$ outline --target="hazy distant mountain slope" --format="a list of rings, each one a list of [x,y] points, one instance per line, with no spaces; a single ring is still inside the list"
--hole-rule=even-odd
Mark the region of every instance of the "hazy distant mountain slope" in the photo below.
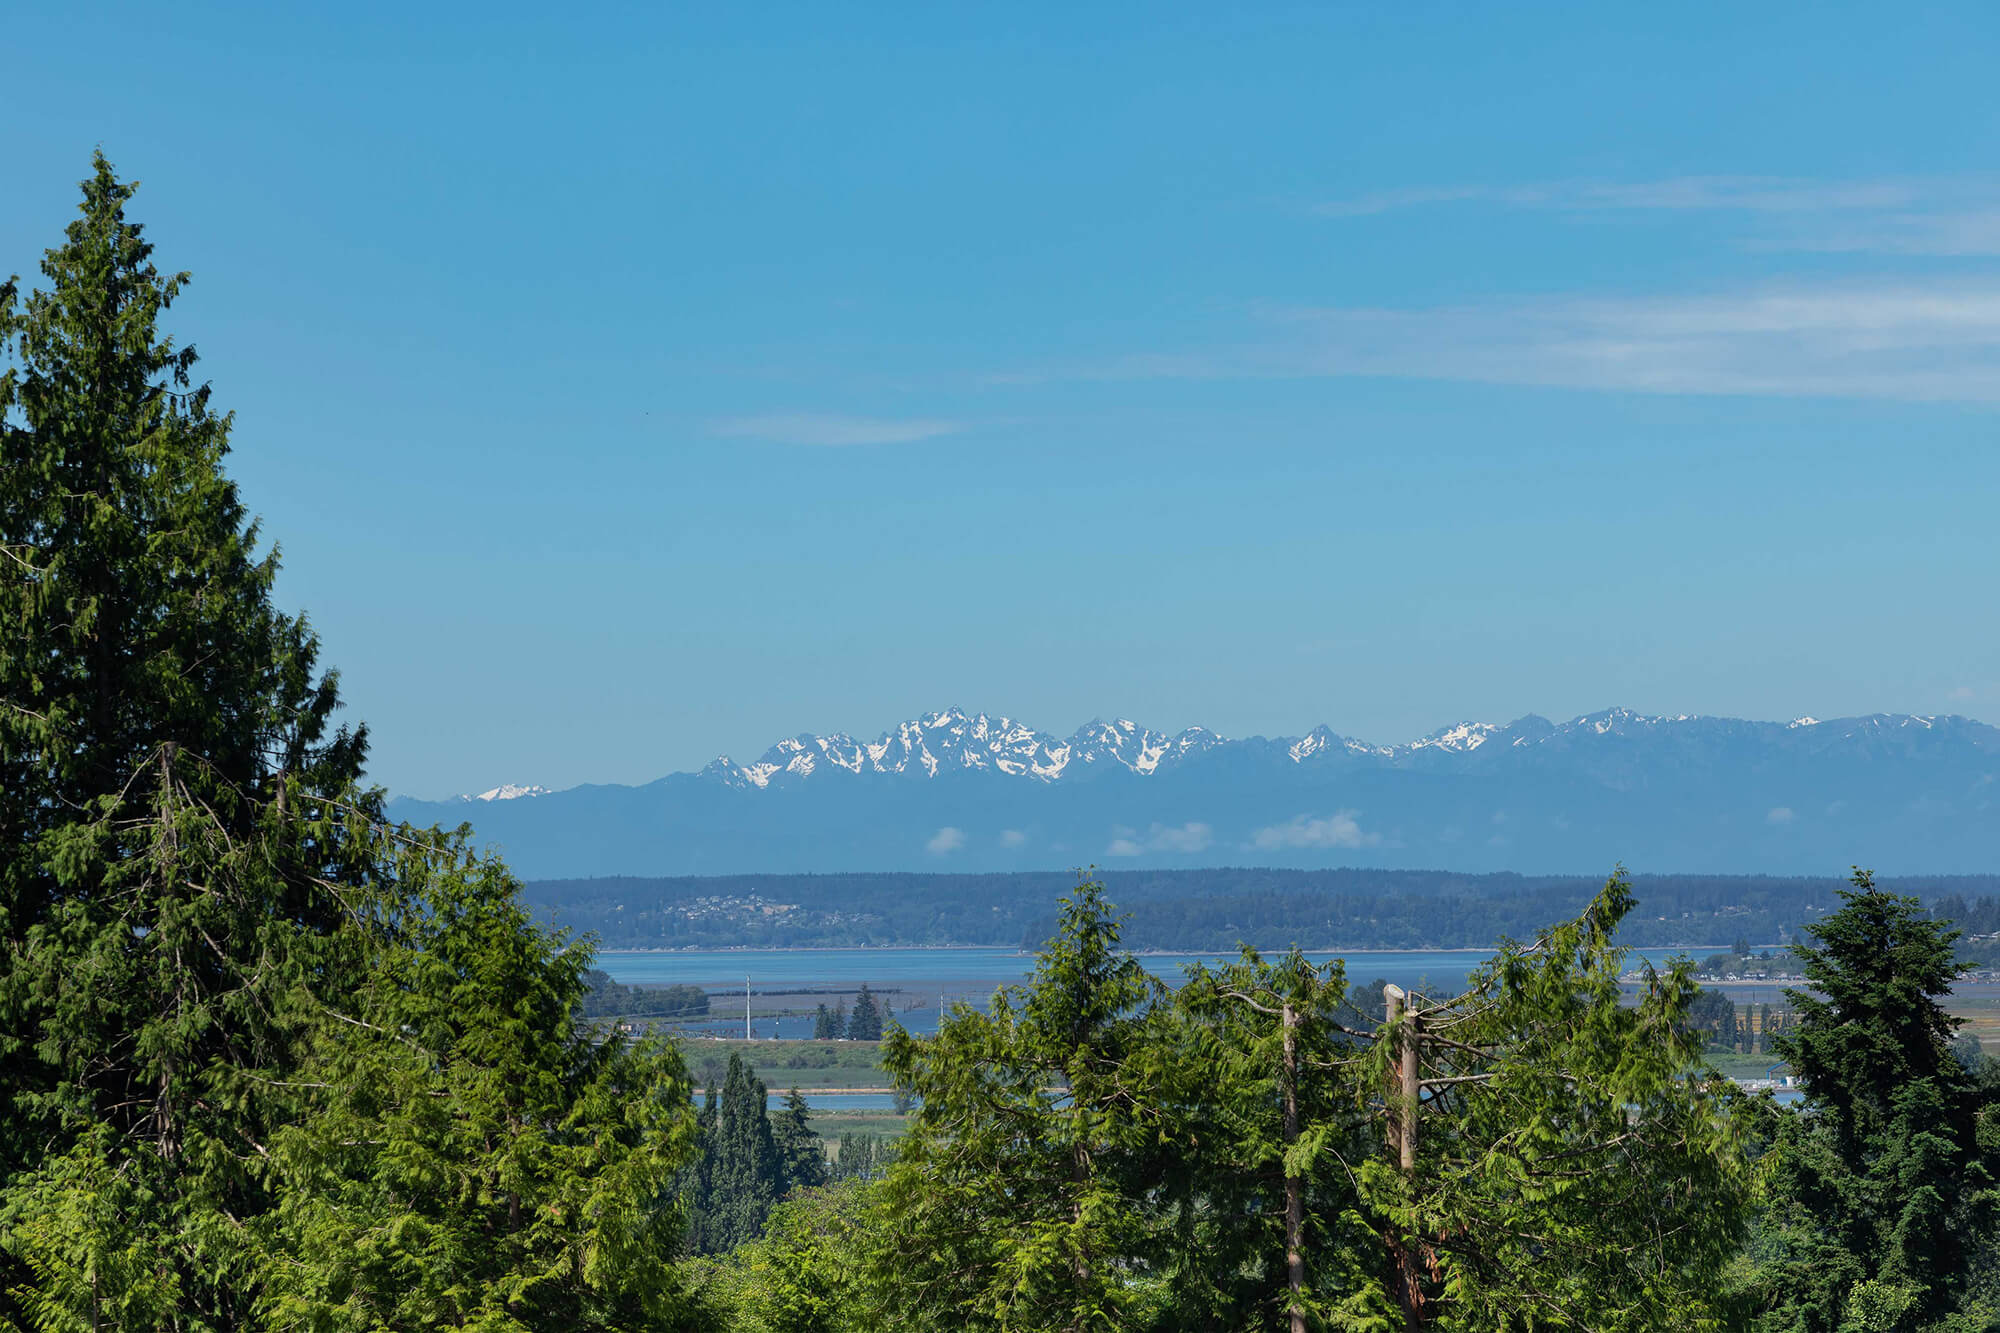
[[[1296,738],[1230,740],[1196,727],[1173,736],[1123,721],[1091,723],[1064,739],[1008,719],[950,709],[907,722],[871,741],[807,734],[776,744],[750,765],[720,758],[698,773],[674,774],[641,787],[589,786],[554,792],[514,784],[448,802],[392,801],[392,814],[421,823],[470,823],[529,877],[889,870],[999,871],[1092,863],[1116,868],[1214,865],[1427,867],[1456,870],[1597,871],[1620,859],[1637,868],[1699,872],[1836,873],[1855,863],[1934,873],[2000,870],[2000,730],[1966,718],[1895,715],[1775,723],[1607,710],[1558,724],[1531,715],[1504,725],[1466,722],[1400,746],[1371,745],[1321,728]]]

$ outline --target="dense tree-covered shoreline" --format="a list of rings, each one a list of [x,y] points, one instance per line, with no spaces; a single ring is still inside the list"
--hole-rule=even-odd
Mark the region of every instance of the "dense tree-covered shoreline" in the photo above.
[[[591,879],[529,882],[523,892],[536,910],[563,928],[594,935],[604,948],[912,946],[973,945],[1035,948],[1053,931],[1055,903],[1075,882],[1074,871],[1001,875],[838,875]],[[1446,872],[1219,868],[1194,871],[1102,872],[1101,880],[1126,913],[1124,945],[1135,950],[1232,952],[1240,941],[1313,950],[1485,948],[1581,910],[1602,883],[1585,876],[1468,875]],[[1845,879],[1829,877],[1634,875],[1637,906],[1620,927],[1619,943],[1633,947],[1712,947],[1745,937],[1761,947],[1796,940],[1803,926],[1837,907]],[[1924,898],[1941,915],[1964,923],[1968,957],[2000,959],[2000,935],[2000,876],[1882,876],[1883,885]],[[727,904],[754,902],[759,910],[731,913]],[[788,913],[765,912],[768,903],[793,905]]]

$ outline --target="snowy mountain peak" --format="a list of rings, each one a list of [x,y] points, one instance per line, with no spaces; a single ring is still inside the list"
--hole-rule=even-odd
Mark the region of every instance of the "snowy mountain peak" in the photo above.
[[[1436,749],[1457,752],[1470,752],[1485,744],[1494,733],[1504,729],[1497,724],[1480,722],[1462,722],[1454,726],[1444,728],[1409,744],[1408,750]]]
[[[462,799],[475,800],[483,802],[503,801],[540,796],[549,794],[550,789],[544,786],[532,785],[503,784],[503,785]]]
[[[1297,763],[1328,750],[1343,747],[1350,747],[1355,744],[1334,732],[1322,723],[1304,736],[1290,742],[1287,748],[1287,754],[1293,762]]]

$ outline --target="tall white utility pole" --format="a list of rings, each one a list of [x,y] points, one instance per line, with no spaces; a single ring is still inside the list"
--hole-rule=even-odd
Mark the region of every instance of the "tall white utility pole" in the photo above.
[[[746,974],[745,993],[745,1042],[752,1040],[750,989],[750,978]]]

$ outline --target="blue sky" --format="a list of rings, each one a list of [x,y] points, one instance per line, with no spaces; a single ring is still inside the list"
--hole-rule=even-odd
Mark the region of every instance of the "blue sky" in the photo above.
[[[585,6],[37,6],[12,13],[0,38],[8,148],[0,199],[0,269],[28,273],[65,222],[94,144],[132,177],[163,262],[196,274],[172,321],[238,418],[233,469],[285,555],[284,600],[313,614],[354,714],[374,727],[376,779],[424,797],[518,782],[641,781],[803,730],[873,732],[918,711],[957,703],[1064,732],[1097,714],[1242,734],[1335,729],[1389,743],[1462,719],[1606,707],[1773,717],[1913,710],[2000,718],[2000,449],[2000,103],[1990,95],[2000,16],[1991,6],[1086,6]]]

